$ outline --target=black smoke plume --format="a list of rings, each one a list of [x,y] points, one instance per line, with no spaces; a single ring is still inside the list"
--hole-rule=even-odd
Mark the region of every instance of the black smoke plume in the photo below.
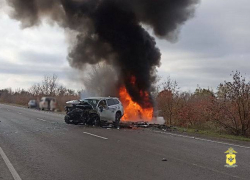
[[[68,57],[70,65],[75,68],[80,68],[88,64],[95,64],[101,62],[105,62],[113,66],[119,73],[119,82],[126,87],[133,100],[137,102],[143,107],[151,106],[151,102],[145,102],[145,92],[150,94],[153,89],[153,85],[156,80],[156,67],[160,66],[161,53],[157,47],[154,38],[143,28],[146,26],[152,27],[154,34],[158,37],[173,41],[176,39],[175,35],[181,25],[185,23],[189,18],[193,16],[196,6],[200,0],[8,0],[8,3],[14,10],[11,17],[21,21],[24,28],[39,25],[43,18],[49,18],[64,28],[69,29],[77,34],[76,42],[70,51]],[[135,83],[131,83],[131,79],[135,79]]]

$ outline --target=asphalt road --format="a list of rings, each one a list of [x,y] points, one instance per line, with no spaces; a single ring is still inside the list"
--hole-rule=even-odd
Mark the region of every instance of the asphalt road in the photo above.
[[[152,130],[107,129],[101,128],[85,127],[81,125],[68,125],[63,122],[63,115],[53,113],[45,112],[0,104],[0,180],[9,180],[13,179],[32,180],[123,180],[144,180],[189,179],[193,180],[198,179],[250,179],[250,144],[241,145],[236,142],[230,145],[226,143],[176,135]],[[230,168],[224,167],[226,158],[224,153],[229,147],[233,147],[238,153],[236,158],[238,167],[234,168]],[[168,161],[161,161],[164,157]],[[5,162],[7,158],[10,162]]]

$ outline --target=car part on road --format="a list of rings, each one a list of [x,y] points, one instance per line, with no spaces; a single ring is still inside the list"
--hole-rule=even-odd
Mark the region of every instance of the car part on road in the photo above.
[[[162,161],[167,161],[167,159],[165,158],[163,158]]]

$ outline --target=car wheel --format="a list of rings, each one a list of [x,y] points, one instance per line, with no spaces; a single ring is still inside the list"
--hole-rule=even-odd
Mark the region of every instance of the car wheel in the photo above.
[[[70,118],[67,114],[64,119],[65,119],[65,123],[70,124],[71,124]]]
[[[119,128],[119,125],[121,117],[121,113],[117,112],[115,118],[115,123],[114,124],[115,128]]]
[[[94,125],[96,126],[100,126],[100,119],[98,115],[96,115],[94,119]]]
[[[100,117],[96,114],[90,114],[90,121],[92,125],[96,126],[100,126]]]

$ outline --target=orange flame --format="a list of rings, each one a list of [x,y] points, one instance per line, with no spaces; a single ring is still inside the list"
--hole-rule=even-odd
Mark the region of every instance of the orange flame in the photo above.
[[[142,108],[138,103],[134,102],[128,93],[125,87],[121,87],[119,93],[120,99],[124,107],[124,116],[122,117],[122,121],[151,121],[152,119],[153,113],[153,109],[152,107],[148,108]],[[148,103],[148,97],[149,97],[147,92],[141,92],[140,94]]]

